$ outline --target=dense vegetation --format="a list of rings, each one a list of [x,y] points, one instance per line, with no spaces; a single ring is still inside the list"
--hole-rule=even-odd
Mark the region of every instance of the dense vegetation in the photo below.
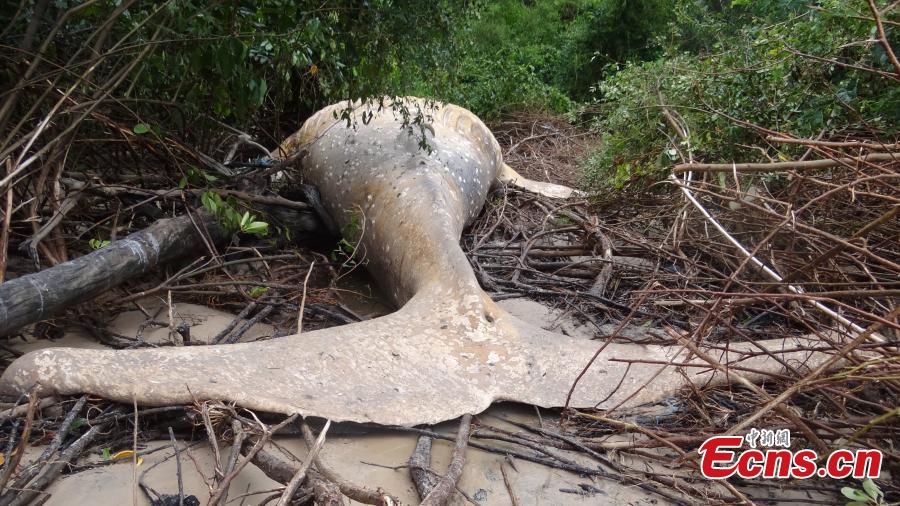
[[[894,72],[882,46],[872,41],[873,23],[865,19],[862,2],[821,2],[818,9],[810,9],[805,2],[750,2],[717,13],[705,8],[703,16],[687,19],[690,28],[706,35],[695,40],[704,42],[696,50],[669,44],[662,56],[650,61],[630,61],[598,86],[599,106],[595,126],[604,133],[604,143],[590,162],[588,175],[595,184],[604,182],[618,187],[635,174],[656,176],[674,160],[671,129],[660,126],[660,105],[675,106],[688,126],[693,157],[715,161],[778,160],[803,153],[761,143],[759,135],[740,121],[803,138],[837,137],[864,124],[869,136],[884,131],[895,132],[900,119],[900,87],[896,81],[871,71],[855,70],[851,66]],[[899,30],[890,30],[892,40],[900,42]],[[746,148],[759,145],[759,151]]]
[[[47,84],[85,98],[116,97],[144,132],[185,130],[184,117],[197,114],[249,131],[270,145],[318,106],[344,98],[388,94],[425,95],[462,104],[490,121],[517,109],[565,113],[603,134],[603,140],[585,163],[588,184],[617,187],[636,177],[659,177],[674,160],[673,132],[660,119],[662,105],[677,109],[689,130],[692,157],[711,160],[775,159],[796,154],[767,145],[749,151],[739,146],[760,145],[758,135],[734,119],[801,136],[834,136],[856,125],[890,133],[900,121],[900,86],[882,74],[894,71],[884,49],[877,41],[866,2],[781,0],[641,0],[525,0],[420,2],[397,0],[311,2],[302,0],[208,3],[179,0],[156,2],[98,0],[86,2],[25,2],[0,14],[2,43],[20,50],[1,65],[5,91],[0,126],[6,136],[0,155],[7,156],[22,127],[51,110],[56,99]],[[896,44],[900,39],[895,10],[885,12],[887,38]],[[179,108],[180,115],[159,117],[160,105]]]
[[[620,188],[624,183],[647,175],[651,181],[663,174],[676,158],[675,134],[659,114],[663,105],[678,110],[690,133],[689,143],[694,158],[712,160],[756,160],[777,159],[798,154],[768,145],[759,150],[746,150],[746,146],[760,144],[758,133],[735,119],[800,137],[834,137],[861,124],[874,132],[895,132],[900,120],[900,89],[896,81],[878,74],[895,72],[883,47],[875,41],[875,28],[865,2],[821,1],[811,6],[807,1],[781,0],[720,2],[699,0],[651,0],[645,1],[601,0],[526,2],[506,0],[488,3],[470,12],[454,33],[454,72],[429,76],[429,81],[414,89],[466,105],[489,119],[514,109],[538,108],[589,121],[603,136],[603,141],[586,163],[587,182],[593,186]],[[898,25],[887,24],[886,33],[893,45],[900,42]]]

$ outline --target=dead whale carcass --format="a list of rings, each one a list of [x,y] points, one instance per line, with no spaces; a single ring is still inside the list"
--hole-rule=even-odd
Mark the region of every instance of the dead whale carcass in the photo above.
[[[254,343],[215,346],[113,351],[105,350],[50,349],[27,354],[13,363],[3,376],[4,389],[26,390],[34,386],[64,394],[89,393],[124,402],[161,405],[205,399],[228,400],[251,409],[319,416],[335,420],[405,425],[437,422],[484,410],[494,400],[511,400],[548,407],[563,405],[573,381],[598,351],[598,343],[555,334],[527,324],[502,311],[480,287],[458,241],[465,226],[480,212],[491,185],[500,179],[561,198],[573,193],[565,187],[524,180],[503,163],[500,148],[489,129],[474,115],[461,107],[409,98],[403,104],[423,110],[429,121],[421,130],[430,149],[424,151],[405,129],[403,115],[368,104],[341,102],[317,113],[275,153],[283,156],[301,148],[307,151],[303,164],[306,178],[318,188],[329,215],[355,241],[369,271],[400,309],[390,315],[359,323]],[[688,382],[725,382],[725,374],[693,367],[680,368],[628,363],[609,359],[635,359],[683,364],[691,360],[685,348],[612,343],[606,346],[574,390],[570,405],[580,407],[631,405],[661,400]],[[748,377],[782,371],[782,363],[803,361],[812,366],[823,358],[785,349],[800,348],[784,340],[732,344],[728,353],[757,352],[741,363]],[[346,109],[369,118],[348,128],[338,116]],[[781,360],[759,353],[762,347]]]

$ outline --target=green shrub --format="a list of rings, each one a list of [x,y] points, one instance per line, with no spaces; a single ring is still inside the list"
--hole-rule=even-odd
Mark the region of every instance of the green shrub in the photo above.
[[[608,69],[629,60],[644,58],[659,51],[657,34],[666,32],[675,15],[674,0],[644,0],[639,2],[620,0],[547,0],[543,1],[502,0],[489,2],[475,2],[456,22],[446,52],[447,59],[422,73],[419,82],[405,89],[451,101],[467,107],[486,119],[495,119],[505,111],[535,109],[558,113],[571,111],[577,102],[589,97],[589,89]]]
[[[603,79],[608,72],[629,61],[644,60],[654,56],[660,51],[660,40],[669,29],[669,25],[675,20],[675,0],[643,0],[639,1],[617,0],[594,0],[582,2],[567,34],[561,41],[565,56],[565,65],[559,68],[563,81],[559,84],[573,97],[588,98],[588,91],[591,85]]]
[[[797,156],[801,148],[765,145],[753,130],[737,125],[730,117],[801,137],[835,133],[864,124],[876,130],[895,131],[900,121],[900,86],[876,74],[797,56],[797,51],[852,64],[890,71],[881,45],[860,42],[871,38],[872,23],[850,17],[849,8],[839,1],[826,4],[826,11],[808,10],[795,14],[786,8],[784,21],[763,25],[762,20],[731,31],[726,23],[709,52],[700,55],[674,51],[653,61],[630,64],[597,85],[599,115],[594,125],[603,135],[603,143],[586,161],[587,178],[594,187],[620,187],[632,178],[653,181],[663,176],[678,158],[673,150],[680,141],[660,113],[662,103],[676,109],[688,124],[692,151],[696,159],[712,161],[762,161]],[[762,145],[762,150],[749,150],[741,145]]]
[[[324,104],[351,97],[378,95],[401,86],[398,80],[404,76],[391,69],[426,66],[438,61],[437,55],[446,44],[444,35],[462,4],[458,2],[419,2],[411,0],[334,1],[278,0],[203,2],[192,0],[170,0],[166,2],[125,2],[102,0],[75,11],[48,44],[45,56],[53,64],[64,65],[69,58],[80,69],[95,54],[115,47],[116,51],[98,62],[94,82],[115,72],[149,45],[151,49],[117,89],[115,95],[176,103],[189,113],[201,112],[229,122],[245,122],[261,108],[278,111],[289,109],[308,111]],[[0,25],[7,27],[0,42],[12,47],[18,45],[29,25],[32,12],[9,9],[0,13]],[[80,2],[52,1],[37,26],[37,41],[49,35],[55,19]],[[2,77],[14,81],[18,67],[7,66]],[[111,22],[107,21],[121,4],[124,8]],[[108,31],[96,29],[108,25]]]

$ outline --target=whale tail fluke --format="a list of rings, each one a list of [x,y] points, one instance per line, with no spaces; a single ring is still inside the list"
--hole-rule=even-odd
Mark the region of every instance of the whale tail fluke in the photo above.
[[[494,401],[509,400],[549,407],[565,406],[570,389],[583,368],[594,360],[572,393],[569,406],[607,408],[620,404],[630,406],[661,401],[692,381],[700,385],[734,380],[678,348],[611,343],[594,359],[602,342],[553,333],[527,324],[491,303],[484,293],[463,297],[464,306],[447,305],[447,287],[436,285],[421,292],[397,312],[373,320],[258,342],[228,345],[176,347],[118,351],[57,348],[29,353],[9,366],[2,379],[4,390],[27,391],[38,385],[46,393],[72,394],[89,393],[122,402],[150,405],[188,404],[199,400],[231,401],[250,409],[317,416],[339,421],[371,422],[388,425],[435,423],[486,409]],[[751,378],[783,372],[785,364],[795,367],[814,367],[828,356],[784,349],[809,349],[808,342],[792,344],[782,340],[733,344],[727,353],[713,353],[722,363],[741,358],[743,353],[754,351],[753,357],[740,362],[741,374]],[[758,352],[766,348],[772,355]]]

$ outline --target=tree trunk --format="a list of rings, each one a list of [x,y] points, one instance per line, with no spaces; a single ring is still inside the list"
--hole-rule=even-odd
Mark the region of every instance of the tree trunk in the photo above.
[[[5,336],[29,324],[43,320],[58,314],[68,307],[91,299],[130,279],[147,273],[166,263],[204,247],[204,240],[195,228],[190,216],[185,215],[177,218],[159,220],[149,227],[81,257],[38,272],[10,280],[0,284],[0,336]],[[211,215],[205,212],[194,213],[197,224],[205,228],[214,242],[219,243],[226,239],[226,234]]]

